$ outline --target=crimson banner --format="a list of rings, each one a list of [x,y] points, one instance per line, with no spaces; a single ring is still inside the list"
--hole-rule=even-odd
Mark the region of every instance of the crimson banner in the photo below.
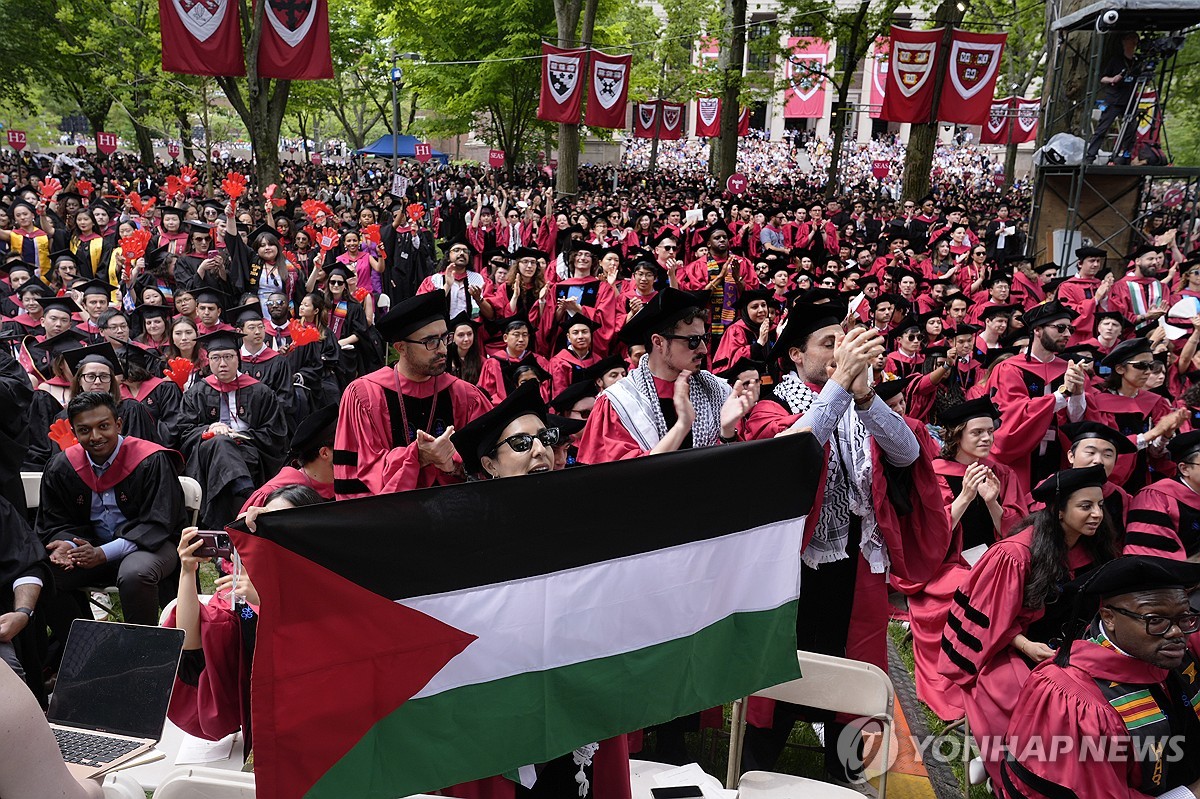
[[[886,86],[880,118],[892,122],[922,123],[931,121],[932,107],[933,73],[936,66],[941,41],[944,32],[942,28],[924,31],[891,26],[891,50]]]
[[[118,144],[118,139],[115,133],[104,132],[97,132],[96,137],[97,149],[101,154],[110,155],[116,151]]]
[[[217,76],[242,76],[246,75],[240,27],[238,5],[232,0],[159,0],[162,53],[162,69],[169,72]]]
[[[719,136],[720,128],[721,99],[716,97],[699,97],[696,102],[696,137],[714,137]]]
[[[635,104],[633,126],[635,138],[654,138],[658,120],[658,100]]]
[[[626,122],[626,112],[632,55],[611,56],[596,50],[590,50],[590,90],[583,123],[591,127],[618,129],[624,129]]]
[[[720,119],[722,103],[721,98],[709,97],[699,97],[696,102],[697,119],[696,124],[696,137],[716,137],[720,135]],[[749,132],[749,109],[741,108],[738,119],[738,136],[746,136]]]
[[[7,139],[8,143],[11,147],[19,152],[25,148],[27,144],[27,139],[25,131],[10,129],[7,132]]]
[[[1035,140],[1038,132],[1038,125],[1041,109],[1041,97],[1028,99],[1019,97],[1014,100],[1016,113],[1013,119],[1013,142],[1022,143]]]
[[[870,56],[865,60],[867,73],[864,77],[869,89],[870,118],[874,119],[879,118],[883,104],[889,67],[890,51],[890,42],[884,37],[877,37]]]
[[[258,54],[258,71],[260,76],[269,78],[314,80],[333,78],[327,0],[264,0],[266,3],[262,33]]]
[[[582,77],[586,50],[564,50],[542,43],[542,82],[537,117],[542,120],[576,125],[580,120],[583,85]]]
[[[790,52],[785,69],[788,87],[785,91],[784,118],[819,118],[824,116],[826,78],[824,76],[829,54],[828,44],[820,39],[791,37],[788,41]]]
[[[970,125],[983,125],[988,117],[1007,33],[975,33],[954,28],[947,66],[947,72],[941,93],[937,117],[939,121]]]
[[[676,140],[683,138],[684,122],[684,105],[680,103],[672,103],[659,100],[661,117],[659,123],[658,138],[662,140]]]
[[[990,106],[988,118],[982,126],[980,144],[1007,144],[1012,120],[1010,114],[1013,98],[1009,97],[993,99]]]

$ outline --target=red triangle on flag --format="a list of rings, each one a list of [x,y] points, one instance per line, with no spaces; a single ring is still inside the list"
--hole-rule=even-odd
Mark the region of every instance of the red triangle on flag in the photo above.
[[[417,693],[447,664],[477,637],[367,590],[333,572],[268,540],[230,529],[233,539],[262,602],[254,659],[251,703],[253,718],[257,795],[262,799],[302,796],[377,723]]]

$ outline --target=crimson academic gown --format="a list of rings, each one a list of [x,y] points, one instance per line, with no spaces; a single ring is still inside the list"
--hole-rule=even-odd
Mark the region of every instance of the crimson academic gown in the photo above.
[[[965,701],[961,688],[938,671],[942,637],[954,594],[969,578],[970,566],[961,556],[962,551],[982,543],[991,545],[1003,536],[996,529],[984,502],[977,497],[954,528],[950,550],[934,578],[919,591],[909,595],[908,600],[915,666],[914,673],[918,697],[943,720],[950,721],[963,717]],[[1027,498],[1018,493],[1017,482],[1010,469],[989,459],[980,462],[991,468],[1000,480],[1001,488],[998,500],[1003,508],[1001,530],[1008,531],[1027,513]],[[956,461],[939,458],[933,464],[941,493],[942,505],[948,510],[961,489],[966,466]]]
[[[623,425],[616,411],[605,395],[600,393],[579,439],[577,461],[582,464],[598,464],[639,457],[647,454]],[[673,403],[674,383],[652,377],[668,429],[676,419]],[[680,448],[685,449],[692,447],[692,437],[689,432]]]
[[[538,301],[537,294],[528,290],[518,300],[516,313],[524,313],[533,328],[533,338],[528,347],[541,355],[548,355],[552,350],[552,343],[543,339],[544,315],[542,306]],[[507,283],[486,285],[483,297],[493,309],[495,319],[507,318],[513,315],[511,304],[511,289]],[[485,351],[489,354],[504,348],[502,337],[498,336],[484,344]],[[477,331],[477,336],[484,331]]]
[[[1064,457],[1056,432],[1058,423],[1067,419],[1066,409],[1061,414],[1055,411],[1056,400],[1053,394],[1063,383],[1067,362],[1057,357],[1046,363],[1042,363],[1025,354],[1019,354],[997,364],[992,371],[988,385],[994,392],[993,398],[1000,411],[1003,423],[996,432],[992,458],[1014,469],[1023,493],[1060,468]]]
[[[884,371],[895,374],[900,377],[906,377],[919,371],[926,357],[919,353],[909,356],[901,351],[897,350],[886,356],[884,364]]]
[[[759,334],[758,329],[752,329],[744,318],[740,318],[726,328],[719,341],[711,367],[713,372],[720,372],[736,363],[743,357],[759,361],[766,361],[766,354],[758,338]]]
[[[334,486],[338,500],[422,488],[456,480],[432,465],[420,467],[416,433],[419,428],[437,437],[452,425],[458,429],[492,408],[492,402],[475,386],[445,373],[420,383],[411,381],[389,366],[350,382],[341,403],[335,437]]]
[[[1145,433],[1160,419],[1172,410],[1170,403],[1164,397],[1149,391],[1139,391],[1135,397],[1128,397],[1105,390],[1088,392],[1085,420],[1098,422],[1118,431],[1136,445],[1138,435]],[[1134,454],[1118,455],[1116,464],[1110,476],[1112,482],[1122,485],[1131,493],[1136,493],[1151,480],[1151,453],[1147,447]],[[1154,460],[1163,461],[1168,460],[1165,456]]]
[[[972,733],[979,740],[996,740],[1004,733],[1017,702],[1019,692],[1033,665],[1010,644],[1017,634],[1040,640],[1030,627],[1046,616],[1046,608],[1025,608],[1023,598],[1032,563],[1033,528],[1026,529],[993,545],[974,566],[965,585],[954,593],[941,645],[938,671],[963,689],[966,713]],[[1084,547],[1076,546],[1067,552],[1067,580],[1072,579],[1092,561]],[[994,747],[983,753],[985,765],[995,784],[999,784],[998,754]],[[1047,622],[1044,627],[1052,628],[1054,624]]]
[[[558,279],[555,270],[551,266],[547,276],[551,286],[547,291],[547,307],[540,317],[537,334],[547,352],[566,345],[564,324],[567,316],[560,320],[556,318],[555,306],[558,299],[575,297],[579,304],[579,313],[601,326],[593,332],[592,349],[602,358],[609,354],[624,319],[618,312],[619,298],[612,285],[606,281],[593,277]]]
[[[1200,552],[1200,496],[1178,478],[1157,481],[1145,487],[1135,496],[1129,509],[1123,554],[1149,555],[1184,560]]]
[[[1115,282],[1110,291],[1108,299],[1109,310],[1120,312],[1124,317],[1132,322],[1138,317],[1144,315],[1160,302],[1170,302],[1170,293],[1165,285],[1157,279],[1137,276],[1132,270],[1129,275]]]
[[[506,398],[511,388],[509,384],[509,373],[523,363],[536,364],[546,372],[550,373],[550,363],[540,355],[528,349],[517,362],[509,358],[506,349],[489,356],[483,363],[479,380],[477,386],[497,405]],[[551,388],[550,381],[543,381],[541,385],[541,393],[544,401],[551,399]]]
[[[1075,330],[1068,344],[1074,346],[1087,340],[1093,333],[1097,311],[1107,310],[1109,306],[1106,296],[1102,308],[1095,298],[1095,293],[1101,281],[1097,279],[1075,276],[1064,281],[1058,288],[1056,295],[1059,301],[1076,312],[1078,316],[1074,321]]]
[[[556,353],[549,363],[549,370],[551,377],[551,396],[554,396],[575,382],[583,371],[598,362],[600,358],[594,351],[590,351],[582,358],[576,355],[572,349],[566,348]]]
[[[265,505],[270,494],[281,488],[295,485],[306,486],[313,489],[325,500],[334,500],[335,494],[333,483],[325,483],[314,480],[301,470],[286,464],[277,474],[253,492],[243,505],[240,512],[245,512],[249,507],[256,506],[261,507]]]
[[[1197,718],[1200,706],[1200,636],[1190,636],[1184,662],[1170,671],[1119,651],[1101,634],[1094,623],[1082,638],[1072,642],[1067,666],[1050,660],[1035,669],[1022,689],[1006,737],[1006,747],[1015,754],[1003,765],[1001,777],[1006,795],[1042,799],[1070,796],[1110,799],[1144,799],[1193,782],[1200,774],[1200,723]],[[1167,740],[1177,735],[1165,750],[1176,756],[1156,760],[1149,753],[1157,747],[1144,745]],[[1053,756],[1050,745],[1053,741],[1074,743],[1070,753]],[[1083,741],[1099,748],[1101,754],[1081,755]],[[1033,747],[1042,744],[1042,753]]]

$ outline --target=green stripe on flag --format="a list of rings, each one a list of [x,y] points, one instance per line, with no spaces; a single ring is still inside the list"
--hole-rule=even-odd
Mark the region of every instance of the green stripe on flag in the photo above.
[[[577,747],[717,705],[799,677],[795,632],[798,603],[793,600],[776,609],[734,614],[690,636],[614,656],[452,689],[426,698],[411,700],[381,720],[305,794],[306,799],[386,799],[445,788],[454,783],[502,774],[526,764],[546,762]]]

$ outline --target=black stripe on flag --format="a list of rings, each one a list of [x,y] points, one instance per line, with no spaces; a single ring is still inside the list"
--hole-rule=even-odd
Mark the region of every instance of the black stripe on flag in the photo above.
[[[822,449],[811,434],[796,434],[770,440],[692,450],[522,477],[433,488],[278,511],[258,516],[256,533],[378,594],[396,600],[533,577],[725,535],[806,515],[812,506],[824,460]],[[755,495],[724,493],[725,475],[760,474]]]

